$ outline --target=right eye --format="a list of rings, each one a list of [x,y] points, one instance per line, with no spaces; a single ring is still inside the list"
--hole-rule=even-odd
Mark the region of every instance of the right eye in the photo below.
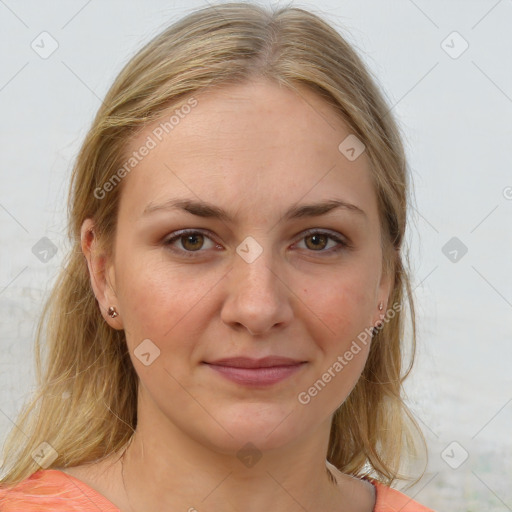
[[[205,252],[200,250],[204,247],[205,240],[209,240],[211,244],[208,248],[212,248],[216,245],[211,238],[201,231],[188,229],[190,230],[181,230],[173,234],[168,238],[164,240],[163,244],[171,249],[172,251],[180,253],[187,257],[194,257],[193,252]],[[173,246],[177,241],[181,248],[175,247]]]

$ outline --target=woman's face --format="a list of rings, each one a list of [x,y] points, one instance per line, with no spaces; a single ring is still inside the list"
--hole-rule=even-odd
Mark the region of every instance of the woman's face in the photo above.
[[[259,449],[275,448],[328,430],[333,411],[346,399],[363,370],[370,344],[358,342],[358,336],[377,323],[385,309],[390,288],[389,280],[383,278],[378,211],[366,155],[338,149],[350,131],[323,100],[302,87],[300,94],[263,81],[227,87],[194,96],[198,104],[184,111],[163,129],[160,121],[149,126],[131,142],[129,155],[136,151],[140,160],[123,180],[115,247],[109,276],[114,295],[104,294],[104,309],[114,304],[121,316],[108,320],[112,326],[125,329],[130,355],[140,379],[139,422],[167,431],[171,428],[223,453],[238,449],[249,442]],[[354,207],[323,208],[330,201],[341,201]],[[163,122],[167,122],[176,109],[172,107]],[[352,358],[344,356],[352,348]]]

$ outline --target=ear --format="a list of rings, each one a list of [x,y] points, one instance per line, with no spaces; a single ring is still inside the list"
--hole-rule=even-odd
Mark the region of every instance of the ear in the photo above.
[[[376,302],[373,326],[378,327],[382,322],[386,316],[386,311],[392,306],[389,303],[393,289],[395,278],[393,270],[396,266],[396,259],[398,255],[396,248],[391,255],[395,260],[390,264],[388,269],[384,264],[382,268],[381,278],[376,293]],[[382,304],[382,310],[379,309],[379,304]]]
[[[102,315],[107,323],[114,329],[123,329],[122,319],[115,290],[114,267],[108,256],[99,243],[95,229],[95,225],[93,220],[89,218],[83,222],[81,229],[81,248],[87,262],[92,288],[99,305]],[[118,317],[112,318],[108,313],[109,306],[114,306],[118,313]]]

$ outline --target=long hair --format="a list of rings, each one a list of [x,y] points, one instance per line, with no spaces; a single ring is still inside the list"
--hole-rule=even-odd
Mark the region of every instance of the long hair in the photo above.
[[[83,143],[73,169],[68,196],[68,237],[72,245],[38,323],[35,345],[37,391],[24,406],[4,446],[4,485],[16,484],[42,468],[70,467],[97,461],[124,448],[131,439],[137,424],[138,377],[129,356],[124,332],[110,328],[102,316],[90,283],[88,268],[80,244],[80,229],[85,218],[94,218],[97,236],[108,252],[112,250],[122,183],[110,189],[105,201],[98,193],[126,161],[127,145],[146,124],[159,119],[170,106],[181,106],[194,95],[224,84],[242,84],[262,77],[294,90],[301,84],[328,102],[355,135],[365,144],[377,197],[382,236],[383,268],[394,275],[394,285],[388,301],[395,313],[373,336],[366,366],[354,389],[333,415],[327,459],[342,472],[356,476],[372,476],[387,485],[402,477],[402,456],[416,447],[418,433],[424,445],[424,437],[404,402],[403,383],[413,364],[416,342],[415,313],[404,243],[409,197],[409,179],[401,133],[373,77],[355,51],[337,31],[316,14],[299,8],[287,7],[272,11],[247,3],[228,3],[196,10],[167,28],[141,49],[120,72],[106,96]],[[405,339],[406,308],[411,319],[411,330]],[[411,348],[408,365],[404,359],[405,347]]]

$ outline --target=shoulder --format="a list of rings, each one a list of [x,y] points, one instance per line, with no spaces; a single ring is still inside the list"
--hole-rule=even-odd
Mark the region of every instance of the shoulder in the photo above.
[[[340,489],[346,496],[351,496],[352,504],[356,504],[359,510],[372,510],[372,512],[436,512],[420,504],[405,494],[395,489],[389,487],[369,476],[363,477],[359,477],[342,473],[337,468],[327,461],[327,465],[331,472],[335,478]]]
[[[395,512],[398,510],[401,512],[436,512],[420,504],[405,494],[395,489],[393,489],[373,479],[368,479],[374,486],[376,490],[376,500],[374,512]]]
[[[102,512],[119,512],[119,509],[115,507],[103,497],[79,480],[59,470],[48,469],[35,472],[31,476],[14,486],[0,485],[0,511],[5,512],[37,512],[83,512],[93,510],[102,510]]]

